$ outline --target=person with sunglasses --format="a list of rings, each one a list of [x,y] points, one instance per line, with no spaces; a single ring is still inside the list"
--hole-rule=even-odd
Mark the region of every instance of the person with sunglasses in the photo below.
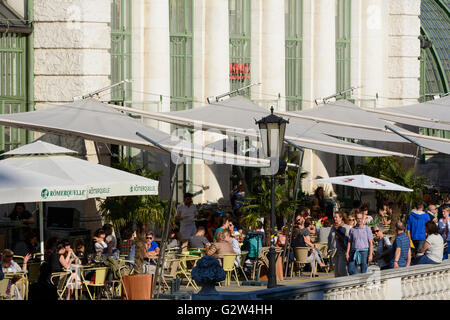
[[[358,265],[359,265],[361,269],[361,273],[367,273],[368,264],[372,262],[373,258],[373,235],[370,229],[364,222],[364,214],[361,212],[356,215],[357,225],[352,228],[349,233],[346,256],[346,260],[348,261],[348,272],[350,276],[356,274]]]
[[[390,265],[390,254],[392,247],[392,245],[388,237],[384,235],[383,231],[383,227],[380,223],[380,225],[375,225],[373,229],[374,238],[378,240],[377,253],[378,254],[374,257],[374,261],[377,261],[381,271],[382,270],[389,269]]]
[[[152,234],[151,232],[146,234],[146,258],[154,258],[158,256],[159,254],[160,249],[158,244],[153,239],[153,232]]]

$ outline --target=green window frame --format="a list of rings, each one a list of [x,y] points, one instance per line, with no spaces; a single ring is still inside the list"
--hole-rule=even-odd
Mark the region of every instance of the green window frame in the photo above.
[[[124,80],[132,78],[132,0],[112,0],[111,7],[111,48],[110,52],[111,56],[111,84],[115,84]],[[126,101],[131,101],[132,93],[131,95],[132,85],[130,81],[123,84],[112,88],[111,89],[111,103],[124,105]]]
[[[303,9],[303,0],[285,0],[285,79],[286,93],[285,91],[286,107],[286,111],[294,111],[302,109],[302,65],[303,59],[302,50],[303,48],[302,43],[303,29],[302,25]]]
[[[336,0],[336,88],[337,92],[351,88],[351,0]],[[346,93],[345,98],[349,97],[351,93]]]
[[[193,0],[170,0],[169,3],[170,56],[171,106],[171,111],[185,110],[193,107],[193,16]]]
[[[27,35],[16,33],[0,33],[0,114],[5,114],[23,112],[27,112],[28,96],[28,91],[27,80],[28,76],[27,61]],[[27,131],[25,130],[4,126],[0,126],[0,148],[4,151],[8,151],[18,147],[27,143]]]
[[[230,52],[229,56],[230,62],[230,87],[232,91],[248,85],[251,83],[251,0],[229,0],[229,48]],[[245,96],[250,97],[250,87],[240,92]]]
[[[193,104],[194,100],[193,95],[193,40],[194,6],[193,0],[169,0],[169,21],[170,43],[170,82],[171,98],[170,107],[171,111],[176,111],[189,109],[193,108]],[[183,194],[187,192],[192,192],[194,171],[193,159],[191,157],[190,163],[180,166],[177,178],[176,198],[179,202],[183,200]],[[172,126],[171,131],[175,130],[178,126]],[[181,182],[182,186],[177,185]],[[180,188],[182,192],[180,195]]]

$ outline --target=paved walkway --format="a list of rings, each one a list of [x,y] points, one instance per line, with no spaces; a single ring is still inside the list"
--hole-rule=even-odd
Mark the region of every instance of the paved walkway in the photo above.
[[[289,277],[282,281],[277,281],[277,285],[284,286],[296,285],[307,282],[311,281],[315,281],[323,279],[334,278],[334,273],[332,270],[330,273],[318,272],[318,277],[310,277],[310,273],[306,272],[300,277]],[[263,290],[267,288],[267,282],[261,282],[261,285],[245,285],[240,279],[240,286],[237,285],[236,281],[231,281],[231,286],[216,286],[216,290],[220,292],[247,292],[259,290]],[[192,286],[186,287],[186,280],[183,280],[180,286],[180,290],[174,296],[168,295],[163,294],[160,298],[165,299],[190,299],[190,295],[199,291],[194,290]]]

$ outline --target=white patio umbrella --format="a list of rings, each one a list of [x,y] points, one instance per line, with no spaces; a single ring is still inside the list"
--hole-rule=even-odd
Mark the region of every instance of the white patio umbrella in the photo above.
[[[358,175],[341,176],[326,178],[318,179],[314,179],[313,182],[319,182],[335,184],[365,189],[389,190],[396,191],[401,191],[412,192],[413,190],[387,181],[362,174]]]
[[[84,200],[91,198],[117,196],[142,195],[158,195],[158,181],[146,178],[120,170],[97,164],[67,155],[68,154],[77,152],[40,141],[38,141],[3,154],[11,157],[0,161],[0,203],[61,201]],[[41,204],[39,220],[41,240],[41,253],[43,253],[43,213]]]

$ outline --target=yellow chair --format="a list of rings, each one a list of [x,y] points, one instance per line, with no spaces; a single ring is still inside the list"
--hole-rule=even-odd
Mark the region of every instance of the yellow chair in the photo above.
[[[63,271],[59,272],[56,272],[51,274],[50,278],[50,282],[54,285],[56,286],[59,299],[64,300],[63,296],[67,288],[69,278],[71,274],[71,271]]]
[[[10,287],[10,285],[11,279],[7,278],[3,278],[5,279],[0,280],[0,299],[2,300],[6,300],[11,298],[10,294],[7,292]]]
[[[238,278],[237,271],[234,264],[235,260],[236,260],[237,254],[223,254],[219,256],[222,257],[222,266],[224,270],[226,273],[225,286],[230,285],[231,283],[231,278],[234,270],[234,276],[238,286],[240,286],[240,284]]]
[[[103,291],[108,299],[109,299],[109,294],[106,289],[105,285],[106,275],[107,277],[108,268],[106,267],[97,267],[95,268],[87,268],[82,270],[83,283],[85,286],[91,300],[95,300],[96,298],[96,292],[100,290],[100,295],[102,291]],[[91,272],[89,271],[94,271],[94,275],[95,279],[93,280],[86,280],[84,276],[86,272]],[[88,287],[93,287],[93,294],[92,294]]]
[[[296,267],[300,267],[300,277],[302,273],[302,271],[301,273],[303,267],[311,262],[308,259],[308,255],[310,248],[306,247],[296,247],[292,249],[294,250],[295,264]],[[310,277],[313,277],[315,275],[317,268],[317,263],[315,259],[313,261],[313,266],[311,272]],[[292,276],[292,270],[291,272],[291,278]]]

